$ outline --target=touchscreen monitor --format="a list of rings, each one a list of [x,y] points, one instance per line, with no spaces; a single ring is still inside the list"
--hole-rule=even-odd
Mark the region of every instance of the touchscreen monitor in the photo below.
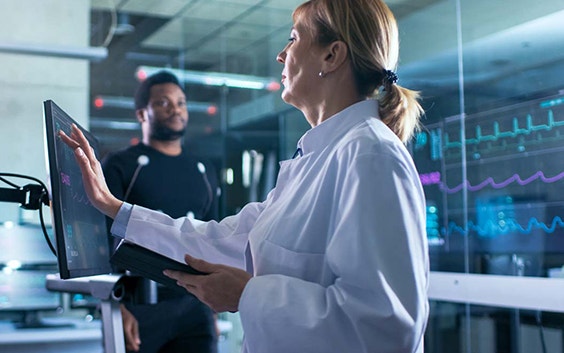
[[[71,124],[75,124],[83,131],[98,157],[98,143],[94,136],[81,126],[69,115],[52,101],[47,99],[44,103],[47,160],[51,195],[52,224],[55,237],[59,271],[62,279],[110,273],[111,267],[109,260],[110,255],[105,216],[91,205],[84,191],[81,173],[73,152],[58,136],[58,131],[62,130],[69,135]]]

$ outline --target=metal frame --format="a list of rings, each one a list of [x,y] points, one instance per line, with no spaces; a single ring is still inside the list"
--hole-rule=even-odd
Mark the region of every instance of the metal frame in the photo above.
[[[102,275],[62,280],[57,274],[47,275],[46,282],[46,288],[53,291],[80,293],[91,295],[101,300],[102,327],[103,331],[104,353],[121,353],[125,352],[125,343],[123,333],[123,325],[119,302],[125,292],[121,282],[122,275]]]
[[[564,278],[525,277],[515,276],[493,275],[442,272],[432,271],[430,275],[430,283],[428,293],[430,300],[472,304],[479,305],[558,312],[564,312]]]

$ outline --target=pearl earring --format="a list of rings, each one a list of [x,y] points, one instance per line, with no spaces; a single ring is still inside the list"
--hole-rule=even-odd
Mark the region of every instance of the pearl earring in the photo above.
[[[319,77],[323,78],[324,76],[324,75],[323,71],[320,71],[318,75]]]

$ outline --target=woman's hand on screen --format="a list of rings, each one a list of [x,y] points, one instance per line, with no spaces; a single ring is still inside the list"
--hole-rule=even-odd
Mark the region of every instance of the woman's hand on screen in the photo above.
[[[75,158],[81,170],[84,187],[90,201],[97,210],[114,219],[123,202],[113,196],[109,190],[105,181],[102,169],[100,164],[96,157],[94,152],[85,136],[76,125],[72,124],[70,136],[66,135],[61,129],[58,135],[65,144],[74,150]]]

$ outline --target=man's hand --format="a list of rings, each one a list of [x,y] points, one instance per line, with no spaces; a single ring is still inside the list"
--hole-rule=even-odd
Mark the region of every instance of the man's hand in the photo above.
[[[163,271],[165,275],[176,280],[178,285],[183,287],[189,292],[195,295],[201,301],[217,312],[229,311],[234,312],[238,311],[239,300],[246,285],[252,276],[244,270],[228,266],[209,263],[201,259],[197,259],[185,254],[185,262],[193,268],[202,272],[207,273],[206,275],[194,275],[179,271],[167,270]]]
[[[120,303],[120,309],[122,317],[123,326],[126,349],[129,351],[139,351],[140,346],[141,342],[139,334],[139,329],[137,320],[130,311],[128,311],[124,305]]]

